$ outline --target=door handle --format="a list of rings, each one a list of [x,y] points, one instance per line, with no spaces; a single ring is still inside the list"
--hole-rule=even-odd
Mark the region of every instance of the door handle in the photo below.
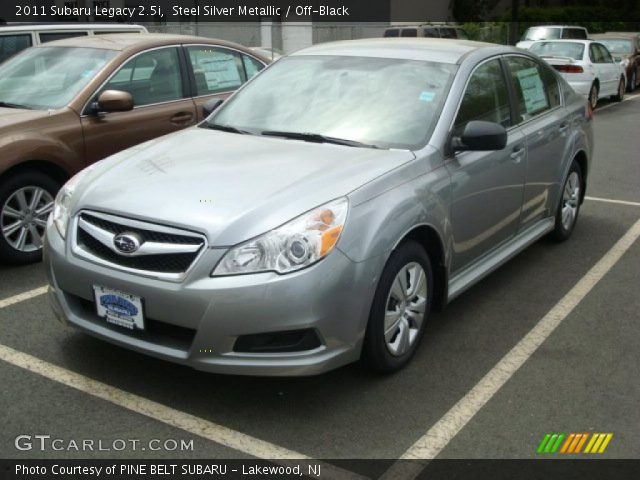
[[[514,147],[509,157],[517,163],[520,161],[521,157],[525,150],[524,146],[518,146]]]
[[[181,112],[177,113],[171,117],[170,122],[175,125],[185,125],[191,123],[192,120],[194,116],[192,112]]]
[[[569,126],[569,122],[565,121],[566,122],[562,122],[559,127],[559,131],[562,132],[566,131]]]

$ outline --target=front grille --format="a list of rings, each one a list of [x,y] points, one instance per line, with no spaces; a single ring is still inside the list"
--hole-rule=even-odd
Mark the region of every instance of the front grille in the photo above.
[[[143,224],[149,228],[140,228],[141,222],[135,222],[135,225],[130,225],[126,219],[122,219],[122,223],[115,221],[111,215],[108,219],[87,213],[81,213],[80,219],[111,234],[132,233],[138,235],[141,239],[141,243],[150,242],[171,245],[197,246],[197,250],[190,252],[182,252],[129,256],[119,253],[84,229],[80,226],[77,227],[76,244],[80,249],[109,264],[141,271],[179,275],[187,271],[204,247],[204,241],[202,237],[187,234],[183,235],[159,230],[174,230],[157,226],[158,230],[153,230],[154,224]]]

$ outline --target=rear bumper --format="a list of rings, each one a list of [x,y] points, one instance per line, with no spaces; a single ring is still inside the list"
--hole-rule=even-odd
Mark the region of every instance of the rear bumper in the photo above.
[[[184,282],[178,284],[113,270],[74,256],[51,223],[47,230],[45,246],[45,262],[50,286],[49,297],[58,320],[94,336],[123,347],[200,370],[225,374],[294,376],[319,374],[359,359],[370,306],[379,273],[379,259],[355,264],[337,249],[314,266],[289,275],[278,275],[274,273],[212,278],[209,273],[223,252],[211,250],[206,252]],[[133,332],[110,324],[96,314],[92,285],[101,285],[140,296],[144,303],[146,330]],[[238,353],[233,350],[238,336],[313,328],[322,345],[307,351],[268,353]]]

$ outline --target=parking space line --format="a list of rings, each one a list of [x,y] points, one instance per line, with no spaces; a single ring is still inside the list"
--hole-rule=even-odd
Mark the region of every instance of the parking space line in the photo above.
[[[272,460],[281,464],[288,465],[287,460],[300,460],[322,465],[323,477],[353,480],[362,480],[366,478],[355,473],[330,464],[315,460],[302,454],[234,430],[106,384],[24,353],[7,346],[0,344],[0,360],[42,376],[46,378],[121,407],[213,442],[257,458]]]
[[[640,207],[640,202],[637,202],[621,200],[611,199],[596,197],[585,196],[585,200],[601,202],[608,203],[624,205]]]
[[[44,294],[47,292],[47,286],[43,286],[32,290],[15,295],[6,299],[0,300],[0,309],[25,301]]]
[[[607,273],[622,257],[640,236],[640,220],[638,220],[616,243],[574,286],[477,384],[463,397],[401,456],[400,460],[390,467],[381,478],[387,479],[404,478],[415,478],[429,461],[437,456],[495,394],[518,370]],[[405,462],[401,460],[422,460],[422,462]]]
[[[596,114],[606,109],[620,104],[621,103],[628,101],[634,100],[640,98],[640,94],[635,94],[637,95],[625,96],[622,101],[623,102],[617,102],[608,104],[602,107],[596,109],[594,112]]]

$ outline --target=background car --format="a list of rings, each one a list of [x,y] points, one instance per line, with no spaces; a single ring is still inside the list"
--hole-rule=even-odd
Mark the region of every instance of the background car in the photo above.
[[[129,24],[107,24],[91,23],[89,24],[57,24],[53,25],[47,24],[17,25],[0,26],[0,63],[15,54],[29,47],[68,38],[116,33],[147,33],[145,26]]]
[[[25,50],[0,66],[0,260],[15,263],[33,262],[41,258],[42,234],[58,188],[71,176],[89,164],[144,141],[194,125],[204,117],[205,103],[215,99],[224,99],[265,66],[269,61],[258,54],[236,44],[206,38],[172,35],[113,34],[61,40]]]
[[[640,82],[640,34],[636,33],[610,32],[606,32],[608,33],[592,35],[592,38],[606,46],[616,61],[620,61],[625,71],[627,82],[627,91],[631,92],[637,87]]]
[[[515,46],[519,48],[528,49],[533,42],[542,40],[563,39],[577,39],[586,40],[589,36],[586,28],[577,26],[559,25],[544,25],[530,27],[525,31],[520,41]]]
[[[595,109],[599,99],[609,97],[620,102],[623,98],[626,87],[625,69],[613,57],[602,43],[589,40],[554,40],[550,41],[533,42],[529,50],[543,58],[562,75],[576,92],[587,97],[591,108]]]
[[[535,55],[510,47],[452,39],[376,39],[319,44],[278,60],[199,125],[118,154],[88,168],[63,187],[47,227],[46,256],[52,304],[60,320],[101,339],[163,359],[211,372],[252,375],[312,375],[361,359],[376,371],[393,372],[407,364],[417,349],[431,310],[442,306],[544,235],[566,241],[574,230],[590,173],[593,145],[591,116],[585,99],[574,92],[551,67]]]
[[[440,24],[422,24],[418,25],[407,25],[395,26],[385,29],[383,36],[386,37],[419,37],[438,38],[461,39],[468,39],[468,35],[462,27],[454,25]]]

